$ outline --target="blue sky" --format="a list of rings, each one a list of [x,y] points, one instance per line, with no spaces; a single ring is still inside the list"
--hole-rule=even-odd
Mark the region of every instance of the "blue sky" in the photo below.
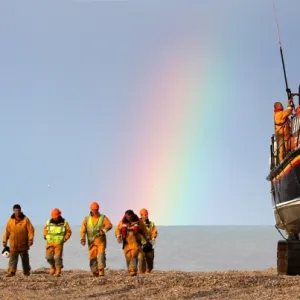
[[[134,162],[128,161],[130,150],[135,141],[133,117],[139,104],[135,102],[135,87],[140,81],[155,49],[165,41],[165,37],[179,31],[194,38],[194,44],[210,43],[212,38],[217,39],[220,67],[226,76],[223,81],[231,88],[222,97],[216,98],[215,108],[224,111],[224,120],[221,161],[215,165],[212,157],[212,169],[216,171],[215,183],[205,188],[214,190],[201,206],[201,215],[185,209],[185,216],[179,219],[180,213],[168,218],[168,223],[158,219],[158,224],[169,225],[273,225],[274,221],[268,183],[265,179],[268,173],[269,142],[273,128],[273,102],[286,100],[286,96],[272,5],[272,1],[215,1],[62,1],[0,1],[0,71],[1,127],[0,168],[2,216],[0,223],[4,224],[9,216],[13,204],[20,203],[24,211],[36,225],[46,221],[53,207],[60,207],[67,219],[73,224],[79,224],[88,211],[89,205],[94,199],[98,200],[104,213],[108,215],[115,224],[130,204],[122,193],[122,177]],[[300,8],[300,3],[295,0],[286,4],[276,1],[289,84],[294,92],[298,89],[299,50],[297,13]],[[196,200],[198,193],[196,187],[191,196]]]

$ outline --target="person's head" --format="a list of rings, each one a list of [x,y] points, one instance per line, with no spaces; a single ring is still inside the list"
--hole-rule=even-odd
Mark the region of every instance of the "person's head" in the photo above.
[[[51,213],[51,217],[55,222],[58,221],[59,217],[61,216],[61,212],[58,208],[54,208]]]
[[[135,219],[135,215],[133,211],[131,210],[127,210],[125,213],[125,217],[129,222],[133,222]]]
[[[148,213],[147,209],[144,208],[140,210],[140,215],[143,221],[149,220],[148,219]]]
[[[281,102],[275,102],[274,105],[274,109],[282,110],[283,108],[283,106]]]
[[[91,215],[95,215],[99,214],[99,208],[100,208],[98,203],[96,202],[92,202],[94,203],[91,203],[90,207]]]
[[[13,212],[16,218],[19,218],[21,215],[21,206],[19,204],[15,204],[13,207]]]

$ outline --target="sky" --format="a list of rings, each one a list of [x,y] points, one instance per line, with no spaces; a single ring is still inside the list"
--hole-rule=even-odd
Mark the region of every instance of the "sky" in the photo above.
[[[273,102],[278,101],[287,102],[272,1],[205,0],[199,1],[160,0],[124,1],[46,1],[21,1],[1,0],[0,5],[0,102],[0,128],[1,144],[0,151],[1,211],[0,224],[5,224],[12,211],[12,206],[17,203],[35,225],[45,224],[54,206],[60,208],[64,217],[73,225],[79,225],[89,212],[90,202],[97,201],[102,212],[116,225],[128,208],[138,213],[141,208],[147,208],[151,219],[158,225],[275,225],[269,184],[266,178],[269,171],[269,148],[273,127]],[[289,85],[295,93],[300,83],[299,69],[298,13],[300,6],[299,0],[290,0],[288,5],[276,0],[277,11]]]

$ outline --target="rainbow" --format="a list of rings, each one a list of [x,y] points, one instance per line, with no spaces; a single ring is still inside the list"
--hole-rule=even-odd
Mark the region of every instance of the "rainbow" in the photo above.
[[[124,199],[123,209],[130,208],[137,212],[144,207],[148,209],[150,219],[159,225],[191,225],[191,219],[201,221],[201,216],[205,215],[205,201],[215,201],[209,198],[209,192],[213,188],[213,173],[209,160],[214,165],[214,155],[219,155],[217,149],[222,119],[221,108],[217,106],[219,94],[216,89],[222,82],[222,74],[219,70],[218,61],[209,59],[213,54],[210,48],[195,46],[191,40],[186,42],[181,40],[179,46],[177,41],[169,43],[168,49],[158,49],[148,61],[148,74],[137,82],[136,100],[138,113],[134,119],[135,127],[135,143],[132,147],[130,158],[131,165],[129,173],[123,178],[128,188],[127,199]]]

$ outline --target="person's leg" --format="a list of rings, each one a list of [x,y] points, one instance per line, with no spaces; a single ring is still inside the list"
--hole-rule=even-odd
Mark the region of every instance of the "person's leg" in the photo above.
[[[147,268],[146,267],[146,272],[149,273],[153,270],[154,260],[154,248],[153,250],[145,254],[146,258]]]
[[[63,244],[59,244],[54,246],[54,253],[55,271],[55,276],[60,276],[61,274],[61,270],[63,267],[63,258],[62,260],[63,252]]]
[[[106,266],[106,261],[105,244],[103,243],[99,245],[97,245],[97,264],[99,275],[100,276],[104,276],[104,270]]]
[[[21,258],[23,271],[24,275],[28,276],[30,275],[30,271],[31,269],[29,259],[29,255],[28,251],[23,251],[19,253]]]
[[[145,254],[142,249],[141,249],[138,254],[138,271],[140,274],[144,274],[146,270],[146,265]]]
[[[17,266],[18,262],[19,252],[10,252],[10,255],[8,265],[8,272],[7,276],[10,277],[15,276],[17,270]]]
[[[137,270],[138,256],[139,250],[137,249],[131,249],[131,250],[127,252],[130,252],[129,257],[130,255],[130,258],[128,268],[129,273],[131,276],[135,276],[137,274]]]
[[[55,269],[54,252],[54,246],[52,245],[47,245],[46,248],[46,259],[50,266],[49,274],[52,275],[54,275],[56,270]]]
[[[93,276],[98,276],[99,274],[98,270],[97,253],[97,246],[95,245],[91,245],[89,248],[89,253],[90,267],[91,271],[93,274]]]

